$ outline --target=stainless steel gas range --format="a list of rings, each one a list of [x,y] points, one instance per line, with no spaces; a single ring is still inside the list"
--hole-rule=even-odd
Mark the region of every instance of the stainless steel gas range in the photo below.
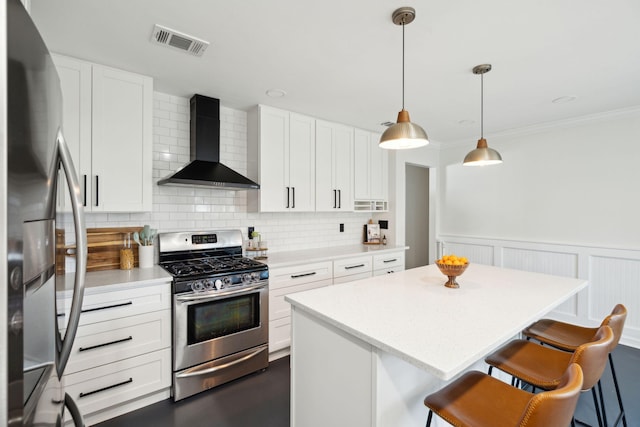
[[[220,230],[222,231],[163,233],[159,235],[159,255],[160,265],[173,276],[173,396],[176,401],[256,371],[265,369],[268,365],[268,266],[242,256],[242,233],[238,230]]]

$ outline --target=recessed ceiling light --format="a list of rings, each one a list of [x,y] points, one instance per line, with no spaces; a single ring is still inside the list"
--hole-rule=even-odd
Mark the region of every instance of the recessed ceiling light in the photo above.
[[[283,97],[287,94],[286,93],[284,90],[278,89],[269,89],[266,91],[266,95],[270,97],[276,98]]]
[[[563,96],[552,100],[552,103],[558,104],[562,104],[572,102],[578,98],[575,96]]]

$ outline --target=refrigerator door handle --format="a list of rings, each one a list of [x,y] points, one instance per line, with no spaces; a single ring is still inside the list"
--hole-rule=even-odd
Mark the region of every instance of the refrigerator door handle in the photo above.
[[[84,420],[80,411],[76,403],[69,394],[65,393],[65,405],[67,408],[75,426],[76,427],[85,427]]]
[[[67,144],[60,130],[57,137],[58,155],[68,183],[74,221],[76,241],[76,265],[74,289],[72,302],[64,340],[60,343],[58,362],[56,366],[58,377],[61,378],[68,362],[79,323],[83,300],[87,262],[87,241],[83,205],[81,198],[79,183]],[[59,323],[55,322],[57,328]],[[60,337],[59,330],[57,336]]]

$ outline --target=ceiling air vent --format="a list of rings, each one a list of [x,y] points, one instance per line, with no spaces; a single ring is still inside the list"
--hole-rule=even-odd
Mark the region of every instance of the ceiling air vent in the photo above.
[[[155,43],[172,47],[189,53],[196,56],[202,56],[210,43],[206,41],[197,38],[157,24],[154,27],[153,33],[151,39]]]

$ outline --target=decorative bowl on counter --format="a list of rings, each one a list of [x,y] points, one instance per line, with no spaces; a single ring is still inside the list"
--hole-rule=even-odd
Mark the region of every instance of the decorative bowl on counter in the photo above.
[[[468,261],[465,257],[457,257],[454,255],[446,255],[435,262],[441,272],[448,277],[448,281],[444,285],[450,288],[459,288],[459,285],[456,280],[456,277],[462,275],[470,263]]]

